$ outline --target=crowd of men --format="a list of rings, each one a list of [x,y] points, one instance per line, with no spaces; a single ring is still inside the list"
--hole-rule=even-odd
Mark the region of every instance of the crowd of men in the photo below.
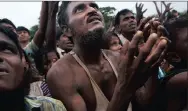
[[[0,110],[3,111],[188,111],[187,99],[188,77],[187,65],[188,53],[188,17],[179,15],[177,11],[171,8],[169,4],[162,2],[165,7],[165,11],[161,14],[155,1],[154,3],[158,14],[155,16],[144,17],[145,10],[143,10],[143,4],[136,4],[136,16],[130,9],[123,9],[116,14],[109,29],[105,29],[104,17],[100,11],[98,6],[94,1],[83,2],[63,1],[58,9],[59,2],[55,1],[43,1],[41,7],[39,27],[32,40],[30,40],[30,31],[23,26],[16,27],[9,19],[5,18],[0,20],[0,95]],[[58,21],[59,27],[55,26]]]

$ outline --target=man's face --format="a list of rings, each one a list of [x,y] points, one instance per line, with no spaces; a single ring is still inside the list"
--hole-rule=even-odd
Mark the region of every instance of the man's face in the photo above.
[[[1,25],[10,29],[14,32],[17,33],[15,28],[11,25],[10,24],[2,23]]]
[[[68,37],[64,35],[61,35],[60,40],[58,42],[59,47],[64,50],[67,51],[71,51],[73,47],[73,43],[71,39],[70,41],[71,37]]]
[[[174,12],[173,15],[174,17],[178,17],[176,16],[180,15],[176,12]]]
[[[24,30],[22,31],[17,31],[17,33],[19,37],[19,39],[18,37],[19,42],[23,43],[22,42],[30,41],[29,40],[30,37],[28,32]]]
[[[14,90],[20,86],[23,81],[24,73],[24,65],[20,57],[19,51],[18,51],[17,47],[14,42],[10,39],[4,34],[0,32],[0,91],[10,91]]]
[[[69,21],[68,20],[69,26],[74,31],[75,35],[76,36],[81,36],[98,29],[104,29],[104,22],[102,14],[99,10],[97,4],[93,2],[70,2],[67,8],[67,13]]]
[[[121,29],[121,33],[126,33],[124,34],[129,33],[131,32],[131,33],[136,31],[137,23],[134,15],[130,12],[126,13],[128,14],[124,14],[120,15],[120,21],[119,28]]]

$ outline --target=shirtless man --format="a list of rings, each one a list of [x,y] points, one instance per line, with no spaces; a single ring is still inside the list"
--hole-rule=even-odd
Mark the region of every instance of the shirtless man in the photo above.
[[[64,33],[68,35],[72,35],[74,43],[73,51],[57,61],[52,67],[49,71],[47,75],[47,82],[53,97],[58,99],[62,101],[65,105],[68,111],[125,111],[135,93],[135,91],[143,85],[150,75],[149,70],[158,59],[161,54],[165,48],[167,41],[163,39],[157,45],[155,48],[156,39],[158,38],[156,34],[151,34],[148,40],[143,48],[139,53],[137,57],[134,57],[135,52],[138,47],[139,40],[143,37],[141,31],[137,32],[130,43],[126,42],[119,54],[115,54],[110,51],[105,50],[101,50],[102,43],[102,39],[104,28],[104,22],[103,17],[99,9],[97,4],[93,2],[63,2],[60,8],[59,17],[58,17],[60,26],[63,28]],[[153,51],[152,53],[151,48]]]

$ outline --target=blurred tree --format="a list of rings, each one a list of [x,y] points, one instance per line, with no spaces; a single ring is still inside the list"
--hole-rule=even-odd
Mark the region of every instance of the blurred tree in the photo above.
[[[102,12],[102,13],[104,17],[105,27],[105,29],[108,29],[113,21],[114,17],[114,13],[116,10],[116,8],[108,6],[106,7],[102,7],[98,9]]]
[[[31,27],[30,30],[30,40],[32,40],[34,36],[34,35],[38,29],[39,25],[35,25]]]

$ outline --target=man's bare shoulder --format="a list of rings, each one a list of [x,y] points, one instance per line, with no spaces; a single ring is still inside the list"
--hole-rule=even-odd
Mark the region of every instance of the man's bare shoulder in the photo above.
[[[72,70],[71,71],[72,63],[73,65],[75,61],[74,61],[73,57],[69,54],[66,55],[58,60],[56,63],[54,63],[48,72],[48,77],[51,77],[51,75],[56,76],[54,75],[58,76],[56,75],[67,76],[71,76]]]

